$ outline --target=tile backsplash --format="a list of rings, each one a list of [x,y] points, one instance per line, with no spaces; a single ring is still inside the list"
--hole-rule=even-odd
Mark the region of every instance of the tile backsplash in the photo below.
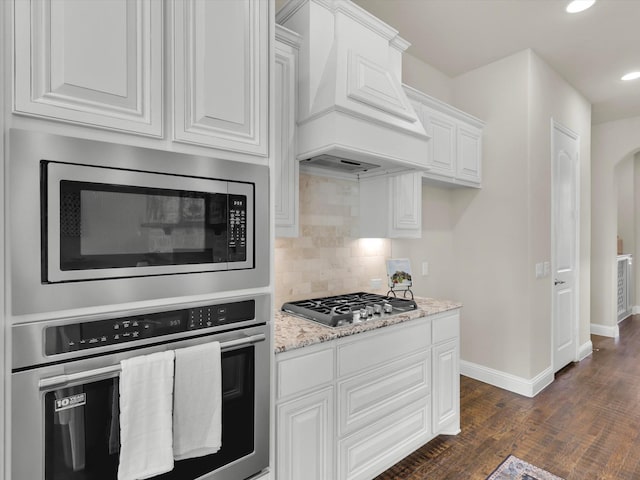
[[[391,244],[389,239],[358,239],[359,184],[354,181],[337,179],[301,173],[299,199],[299,238],[277,238],[275,244],[275,304],[277,308],[287,301],[361,291],[386,293],[386,270],[385,261],[391,254]],[[371,282],[374,278],[382,280],[382,286],[378,289],[371,288]]]

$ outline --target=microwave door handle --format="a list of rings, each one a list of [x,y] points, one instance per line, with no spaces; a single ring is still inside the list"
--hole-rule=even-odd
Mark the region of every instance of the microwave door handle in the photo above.
[[[70,383],[81,382],[86,382],[116,376],[121,370],[120,364],[117,364],[109,366],[81,372],[60,375],[39,380],[38,385],[40,390],[49,390],[62,387]],[[240,347],[254,344],[266,340],[265,334],[258,334],[243,338],[220,343],[220,346],[222,351],[236,347]]]

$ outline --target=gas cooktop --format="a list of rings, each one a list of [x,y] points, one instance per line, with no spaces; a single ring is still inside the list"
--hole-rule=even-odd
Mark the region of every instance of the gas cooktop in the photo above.
[[[417,305],[414,300],[361,292],[283,303],[282,310],[288,313],[332,327],[347,325],[373,319],[388,317],[417,309]]]

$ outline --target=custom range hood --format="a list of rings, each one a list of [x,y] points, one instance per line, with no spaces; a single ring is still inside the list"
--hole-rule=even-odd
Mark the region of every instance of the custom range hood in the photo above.
[[[297,157],[302,168],[311,167],[333,170],[337,175],[362,177],[427,170],[427,144],[429,138],[401,86],[402,54],[410,44],[398,36],[397,31],[348,0],[290,0],[277,14],[278,23],[298,33],[302,39],[299,53],[298,76],[298,110]]]

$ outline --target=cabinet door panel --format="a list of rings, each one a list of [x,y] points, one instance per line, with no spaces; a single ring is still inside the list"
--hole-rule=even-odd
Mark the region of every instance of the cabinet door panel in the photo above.
[[[275,86],[274,106],[275,110],[275,186],[275,201],[274,206],[277,237],[296,237],[298,233],[298,210],[299,168],[298,161],[295,156],[295,138],[296,84],[297,80],[296,67],[297,59],[296,50],[285,44],[277,42],[274,70]]]
[[[391,196],[393,200],[392,208],[391,233],[391,237],[410,237],[421,238],[422,188],[422,173],[411,173],[402,175],[394,176],[389,179],[392,185],[391,192]]]
[[[433,375],[434,384],[433,391],[434,392],[433,419],[434,433],[439,434],[446,428],[446,433],[457,433],[459,420],[459,371],[458,348],[457,341],[450,341],[433,347],[433,366],[434,370]]]
[[[156,136],[162,136],[162,38],[163,32],[162,3],[149,0],[104,0],[67,2],[45,0],[37,2],[15,2],[15,35],[16,65],[15,112]]]
[[[174,137],[179,141],[201,144],[222,149],[264,156],[268,154],[267,130],[268,110],[268,61],[269,27],[268,17],[269,3],[261,0],[220,0],[212,1],[180,0],[174,2],[174,66],[175,70],[174,99],[175,120]]]
[[[319,392],[302,397],[294,401],[281,404],[277,407],[277,479],[282,480],[333,480],[333,451],[335,438],[333,432],[333,387]]]
[[[481,132],[477,130],[460,125],[457,130],[457,174],[458,178],[473,182],[481,183]]]
[[[427,115],[429,126],[429,132],[432,136],[432,145],[430,163],[433,172],[445,176],[455,176],[456,169],[455,160],[456,137],[455,135],[456,127],[455,122],[447,118],[436,113],[431,113]]]

